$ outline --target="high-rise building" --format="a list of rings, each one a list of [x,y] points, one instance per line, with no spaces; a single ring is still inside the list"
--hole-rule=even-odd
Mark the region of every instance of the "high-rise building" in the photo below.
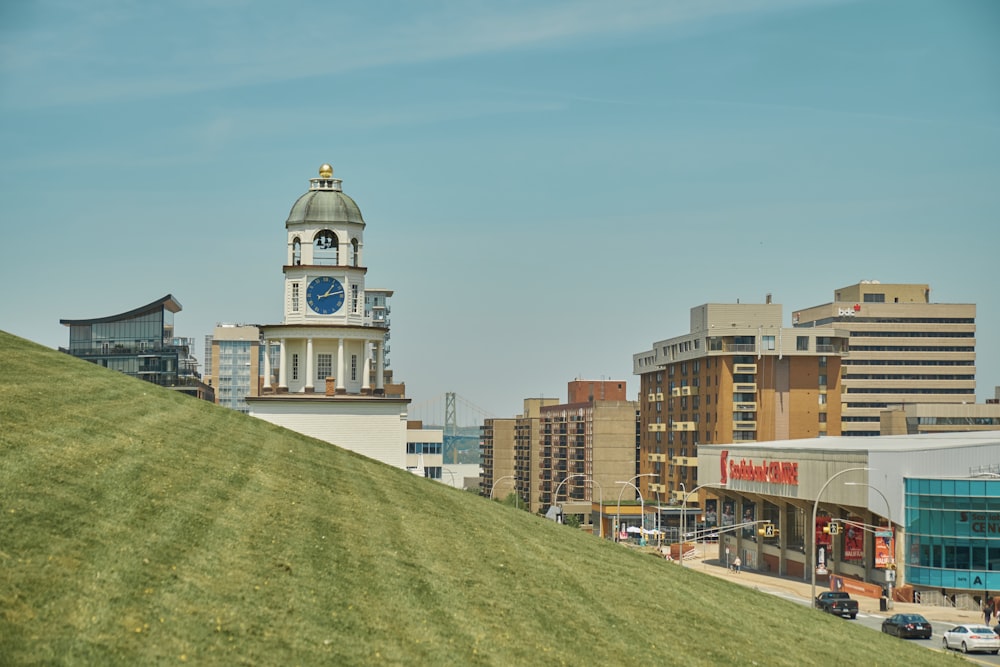
[[[842,360],[841,433],[846,436],[874,436],[880,434],[880,413],[890,406],[908,403],[975,403],[976,305],[931,303],[929,286],[925,284],[883,284],[877,281],[863,281],[834,291],[834,302],[793,312],[792,322],[797,333],[812,327],[831,327],[849,334],[849,354]]]
[[[309,190],[295,201],[286,221],[285,260],[283,267],[283,323],[259,326],[265,345],[263,364],[264,385],[259,396],[246,398],[251,415],[406,469],[407,413],[409,402],[402,384],[387,383],[385,352],[388,329],[385,318],[376,321],[377,308],[368,309],[365,282],[368,266],[363,262],[365,221],[355,201],[343,192],[341,179],[334,178],[331,165],[323,164],[317,178],[310,179]],[[278,345],[277,373],[271,359],[273,343]],[[375,292],[385,298],[390,292],[381,288]]]
[[[690,333],[655,342],[651,349],[633,355],[633,371],[640,376],[640,465],[643,494],[659,494],[660,501],[680,502],[699,485],[697,452],[699,444],[783,440],[840,434],[840,358],[847,345],[847,334],[828,326],[806,330],[782,327],[782,305],[771,303],[769,296],[765,304],[706,304],[690,309]]]
[[[533,451],[533,458],[538,460],[538,503],[539,509],[558,505],[563,516],[576,515],[584,527],[591,522],[593,503],[610,501],[621,488],[616,482],[632,479],[636,473],[636,413],[639,403],[627,399],[626,382],[575,380],[568,383],[567,403],[539,407],[541,439]]]
[[[480,489],[482,494],[502,499],[515,491],[522,507],[537,514],[557,504],[563,515],[577,515],[584,527],[591,527],[592,504],[610,500],[618,491],[617,481],[635,476],[636,426],[637,403],[627,399],[626,382],[575,380],[568,383],[567,401],[562,403],[556,398],[524,398],[524,412],[513,418],[485,420],[482,428],[481,449],[482,472]]]
[[[515,432],[516,420],[512,418],[486,418],[481,428],[480,455],[482,470],[480,481],[480,494],[487,497],[506,498],[511,493],[515,493],[517,486],[515,472]]]
[[[246,397],[259,395],[261,380],[261,348],[259,327],[251,325],[221,324],[215,327],[211,340],[210,356],[207,360],[206,367],[210,367],[214,372],[211,378],[206,378],[215,389],[216,403],[246,413],[250,412]]]

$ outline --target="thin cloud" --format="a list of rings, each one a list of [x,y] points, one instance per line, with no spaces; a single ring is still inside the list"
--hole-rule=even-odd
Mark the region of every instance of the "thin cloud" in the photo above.
[[[588,38],[613,39],[657,31],[709,25],[718,19],[813,7],[817,4],[794,0],[657,0],[616,6],[612,12],[606,2],[581,2],[540,6],[536,3],[494,5],[420,5],[420,14],[391,13],[375,16],[334,8],[319,4],[306,7],[259,5],[228,2],[186,5],[149,3],[98,6],[50,3],[35,12],[37,25],[4,29],[0,57],[0,82],[15,93],[7,96],[6,106],[32,107],[143,99],[341,74],[372,68],[402,66],[520,50],[558,47]]]

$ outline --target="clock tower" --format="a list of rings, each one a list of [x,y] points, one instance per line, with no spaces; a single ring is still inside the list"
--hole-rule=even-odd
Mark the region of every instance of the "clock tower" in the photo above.
[[[364,249],[365,222],[356,202],[342,191],[342,179],[334,178],[332,166],[324,163],[309,184],[309,190],[295,201],[286,221],[286,247],[283,271],[283,323],[259,327],[264,344],[263,385],[258,396],[247,398],[250,414],[404,468],[407,406],[410,400],[403,396],[402,385],[394,385],[386,392],[388,321],[382,310],[365,306],[392,292],[378,289],[366,300]]]

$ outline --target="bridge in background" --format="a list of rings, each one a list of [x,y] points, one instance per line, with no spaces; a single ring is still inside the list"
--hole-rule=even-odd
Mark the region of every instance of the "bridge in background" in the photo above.
[[[441,428],[444,435],[443,455],[445,463],[479,463],[480,459],[479,447],[480,429],[484,420],[493,417],[492,413],[478,406],[454,392],[448,392],[418,404],[411,404],[409,410],[410,419],[422,421],[425,428]]]

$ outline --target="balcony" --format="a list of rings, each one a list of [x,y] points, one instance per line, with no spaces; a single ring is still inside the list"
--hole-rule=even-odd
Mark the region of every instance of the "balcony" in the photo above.
[[[673,422],[671,426],[671,430],[675,432],[688,431],[695,431],[697,426],[695,422],[687,421],[689,422]]]
[[[650,423],[647,430],[650,432],[666,432],[666,424],[662,423]]]
[[[696,468],[698,464],[698,460],[697,457],[689,456],[674,456],[671,461],[672,465],[684,467],[692,467]]]
[[[661,484],[654,483],[650,483],[648,486],[649,491],[653,493],[666,493],[667,489],[665,485]]]
[[[658,401],[662,402],[664,399],[664,394],[661,392],[656,394],[656,401]]]
[[[698,395],[698,387],[690,386],[684,386],[680,388],[680,396],[694,396]]]
[[[675,387],[671,389],[671,396],[677,397],[681,395],[681,388],[679,387]]]
[[[647,397],[649,403],[650,402],[654,402],[656,399],[656,394],[654,393],[649,393]]]
[[[757,370],[756,364],[735,363],[733,369],[733,374],[756,374]]]
[[[756,393],[757,390],[756,383],[733,383],[733,393]]]
[[[733,404],[733,410],[740,412],[757,412],[757,404],[754,402],[738,402]]]
[[[816,344],[816,352],[822,354],[833,354],[837,352],[837,348],[833,345],[821,344]]]
[[[724,346],[725,351],[733,353],[737,353],[741,352],[746,353],[751,353],[756,352],[756,343],[726,343]]]
[[[666,455],[662,453],[650,453],[647,458],[648,462],[653,462],[653,463],[657,462],[666,463]]]
[[[756,431],[757,427],[756,421],[733,421],[733,431]]]

